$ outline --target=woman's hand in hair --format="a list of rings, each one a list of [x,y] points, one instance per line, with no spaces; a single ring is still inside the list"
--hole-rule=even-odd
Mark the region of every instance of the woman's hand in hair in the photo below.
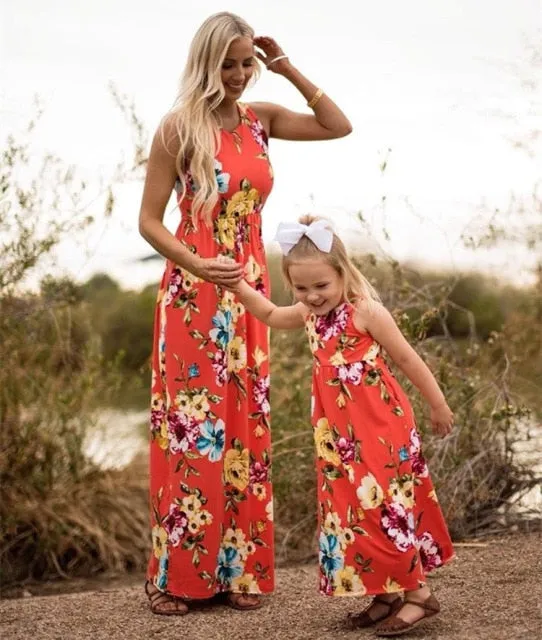
[[[257,49],[256,55],[261,62],[271,71],[280,74],[284,72],[290,65],[289,59],[284,53],[281,47],[277,44],[275,40],[266,36],[258,36],[254,38],[254,44]],[[274,62],[272,61],[280,57],[280,59]]]
[[[196,276],[214,284],[228,288],[235,287],[243,277],[243,266],[232,259],[219,256],[216,258],[201,258],[198,262],[193,272]]]

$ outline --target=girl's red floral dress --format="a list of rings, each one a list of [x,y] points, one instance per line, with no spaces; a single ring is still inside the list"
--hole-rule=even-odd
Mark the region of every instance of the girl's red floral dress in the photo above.
[[[263,593],[274,590],[273,509],[270,464],[268,328],[247,313],[231,293],[200,279],[168,260],[159,291],[155,317],[153,362],[150,461],[151,516],[153,549],[148,566],[148,577],[160,590],[184,598],[208,598],[220,591]],[[215,172],[220,196],[210,226],[192,217],[191,204],[196,187],[189,174],[183,176],[190,189],[180,205],[182,218],[176,236],[187,248],[205,258],[226,255],[245,265],[245,279],[265,295],[268,291],[268,276],[261,232],[261,211],[273,184],[265,131],[252,110],[239,104],[241,122],[233,132],[221,131],[221,147],[215,159]]]
[[[353,307],[345,302],[326,316],[309,315],[306,328],[314,358],[312,402],[312,420],[317,453],[319,524],[320,593],[331,596],[375,594],[417,589],[426,583],[426,573],[450,560],[455,553],[429,474],[409,401],[383,359],[380,346],[366,333],[360,333],[353,324]]]

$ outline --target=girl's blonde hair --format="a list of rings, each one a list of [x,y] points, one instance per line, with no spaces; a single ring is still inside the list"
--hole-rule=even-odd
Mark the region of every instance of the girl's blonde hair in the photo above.
[[[319,259],[330,265],[344,281],[344,296],[347,301],[354,303],[364,299],[370,304],[371,300],[381,302],[378,293],[349,258],[344,244],[340,238],[336,235],[330,223],[329,228],[333,235],[333,240],[330,252],[324,252],[318,249],[314,243],[306,236],[302,236],[298,242],[282,260],[282,274],[290,289],[294,289],[289,272],[290,265],[310,259]],[[323,218],[310,215],[304,215],[297,221],[301,224],[308,225]]]
[[[220,130],[216,110],[223,100],[225,95],[221,79],[222,66],[231,43],[241,37],[254,38],[254,31],[241,17],[228,12],[219,12],[207,18],[197,31],[191,43],[186,64],[175,103],[162,122],[162,141],[167,148],[172,139],[166,140],[164,134],[166,124],[179,146],[176,158],[176,168],[181,184],[180,201],[185,197],[189,186],[184,177],[186,172],[190,171],[192,184],[196,190],[192,208],[194,214],[199,214],[208,221],[218,198],[218,186],[215,173],[215,157],[220,147]],[[259,76],[260,68],[255,56],[254,80]]]

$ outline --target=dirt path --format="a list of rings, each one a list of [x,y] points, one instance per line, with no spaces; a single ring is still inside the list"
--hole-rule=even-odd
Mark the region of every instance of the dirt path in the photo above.
[[[85,592],[4,600],[0,602],[0,637],[4,640],[149,640],[169,637],[173,640],[343,640],[374,637],[370,631],[347,631],[343,622],[347,612],[361,608],[368,600],[347,598],[326,599],[316,593],[316,565],[305,565],[278,569],[276,594],[259,611],[247,613],[234,611],[223,606],[200,608],[183,618],[155,616],[150,613],[140,584],[133,577],[123,581],[122,586],[110,581]],[[442,615],[412,633],[409,638],[439,640],[538,640],[542,637],[542,532],[493,539],[484,546],[457,546],[457,560],[434,574],[429,582],[443,606]]]

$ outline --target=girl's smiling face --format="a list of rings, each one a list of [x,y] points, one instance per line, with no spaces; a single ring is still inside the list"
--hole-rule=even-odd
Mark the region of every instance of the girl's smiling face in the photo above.
[[[344,280],[334,268],[323,260],[313,259],[309,259],[294,263],[287,268],[296,300],[307,306],[309,310],[317,315],[325,315],[344,301]]]

